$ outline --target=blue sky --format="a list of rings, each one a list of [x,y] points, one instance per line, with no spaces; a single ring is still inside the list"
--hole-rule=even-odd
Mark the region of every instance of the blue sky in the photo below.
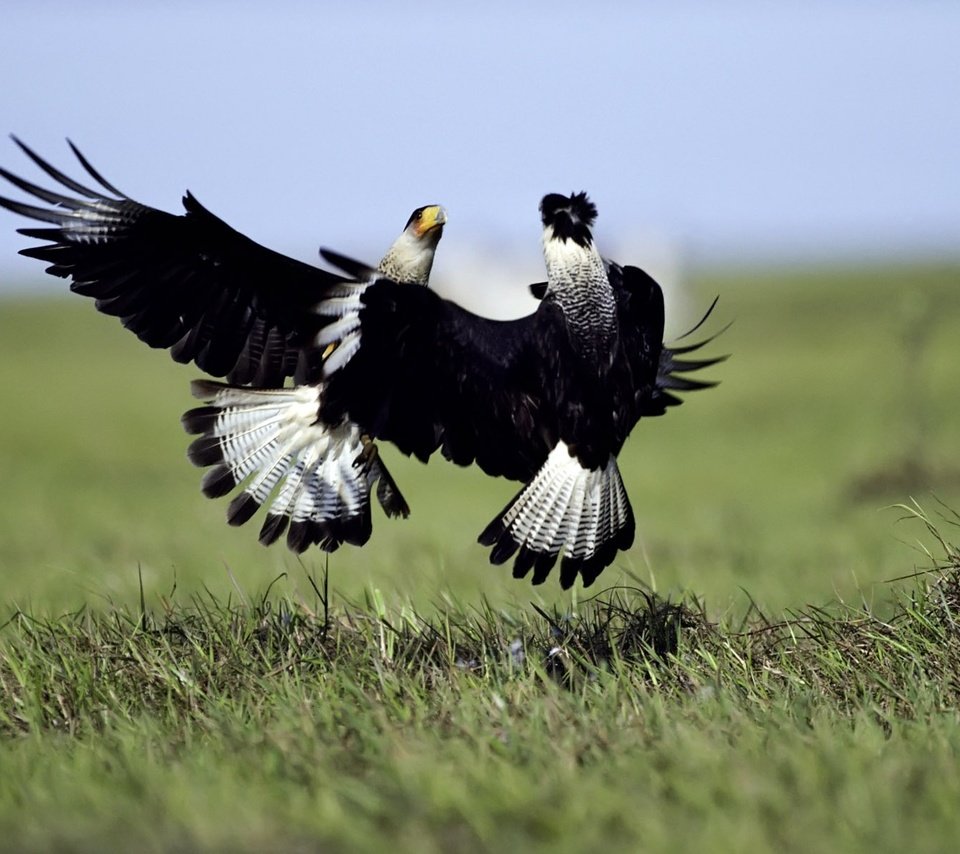
[[[71,137],[107,178],[136,199],[175,211],[188,186],[210,209],[261,242],[311,261],[322,243],[374,261],[416,205],[440,201],[451,216],[441,253],[517,256],[534,272],[540,262],[537,202],[548,191],[588,190],[599,206],[598,238],[619,246],[636,239],[670,242],[695,262],[853,258],[872,255],[960,255],[960,3],[564,3],[296,3],[112,4],[5,0],[0,43],[0,123],[60,166],[73,166],[63,137]],[[37,272],[39,264],[17,256],[19,219],[0,211],[0,291]],[[37,175],[9,140],[0,139],[0,164],[34,179]]]

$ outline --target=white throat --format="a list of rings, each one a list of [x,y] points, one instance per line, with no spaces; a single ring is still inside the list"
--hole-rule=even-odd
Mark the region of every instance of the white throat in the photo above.
[[[404,231],[397,239],[386,253],[378,266],[379,271],[397,281],[415,284],[428,285],[437,243],[435,239],[417,237],[409,231]]]
[[[555,237],[552,226],[546,226],[543,233],[543,253],[547,271],[548,289],[553,290],[561,289],[582,283],[593,283],[606,278],[604,264],[592,241],[585,247],[570,239],[565,240]]]

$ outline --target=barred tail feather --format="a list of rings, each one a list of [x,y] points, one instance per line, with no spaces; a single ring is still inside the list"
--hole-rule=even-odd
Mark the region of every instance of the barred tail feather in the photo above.
[[[553,450],[537,474],[479,536],[479,543],[492,547],[490,561],[500,565],[515,555],[513,577],[523,578],[533,569],[533,584],[543,583],[559,557],[561,586],[567,590],[579,574],[588,587],[619,552],[632,546],[635,530],[633,513],[614,457],[602,468],[591,470],[585,468],[562,441]]]
[[[394,481],[375,452],[370,454],[357,426],[347,421],[335,427],[317,421],[323,387],[310,385],[272,389],[253,389],[206,381],[196,381],[191,389],[206,405],[188,411],[181,420],[187,432],[200,435],[189,447],[188,456],[197,466],[212,467],[201,483],[204,494],[216,498],[243,487],[230,503],[226,516],[230,525],[243,525],[270,501],[259,539],[266,546],[287,532],[287,546],[298,554],[314,543],[331,552],[345,542],[360,546],[371,537],[370,495],[374,484],[387,515],[407,515],[409,511]]]

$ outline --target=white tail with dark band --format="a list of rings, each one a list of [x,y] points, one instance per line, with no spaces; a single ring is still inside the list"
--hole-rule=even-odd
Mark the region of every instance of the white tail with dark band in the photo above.
[[[207,381],[195,381],[191,391],[207,405],[186,412],[182,419],[186,431],[200,436],[191,444],[187,455],[197,466],[213,466],[202,481],[202,491],[209,497],[220,497],[243,485],[242,491],[232,500],[227,513],[229,524],[242,525],[272,498],[259,538],[267,546],[287,531],[287,545],[298,554],[314,543],[331,552],[344,542],[362,546],[371,534],[370,495],[374,484],[378,482],[377,495],[387,514],[406,516],[410,511],[372,445],[365,443],[356,425],[346,422],[333,428],[317,421],[323,386],[302,385],[293,388],[251,389]]]
[[[559,556],[561,560],[561,584],[566,590],[580,574],[586,586],[610,563],[617,551],[629,548],[633,541],[635,529],[633,513],[614,456],[610,457],[605,467],[592,470],[585,468],[564,443],[559,442],[534,478],[487,527],[478,539],[481,544],[493,547],[490,557],[492,564],[503,564],[515,553],[514,577],[522,578],[534,569],[533,584],[543,583]]]

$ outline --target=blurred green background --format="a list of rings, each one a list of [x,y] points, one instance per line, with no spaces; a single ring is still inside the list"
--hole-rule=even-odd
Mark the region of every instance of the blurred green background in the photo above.
[[[766,611],[876,594],[876,584],[930,564],[920,549],[925,533],[890,506],[914,498],[932,513],[939,504],[960,509],[960,342],[960,268],[946,265],[727,272],[695,275],[670,327],[687,328],[716,293],[721,299],[706,332],[734,323],[710,349],[732,357],[710,373],[722,385],[687,397],[683,407],[637,425],[620,460],[639,525],[636,544],[585,593],[638,579],[669,596],[687,592],[703,598],[714,614],[756,603]],[[285,592],[309,594],[308,574],[320,576],[326,557],[314,549],[299,560],[280,546],[265,549],[256,542],[259,521],[232,530],[224,522],[225,501],[209,501],[198,492],[201,473],[188,463],[178,416],[193,404],[187,383],[199,373],[147,348],[82,298],[0,300],[0,385],[4,392],[0,430],[0,560],[6,603],[42,612],[137,600],[140,576],[149,599],[173,590],[182,597],[207,589],[226,597],[235,589],[231,574],[247,594],[262,590],[278,576]],[[539,589],[511,579],[508,567],[491,567],[475,537],[518,487],[436,459],[426,467],[385,448],[386,457],[413,510],[407,521],[388,520],[377,510],[372,541],[362,550],[345,547],[329,558],[330,587],[350,599],[378,587],[387,598],[426,608],[448,596],[467,603],[486,597],[495,604],[570,601],[553,577]]]

